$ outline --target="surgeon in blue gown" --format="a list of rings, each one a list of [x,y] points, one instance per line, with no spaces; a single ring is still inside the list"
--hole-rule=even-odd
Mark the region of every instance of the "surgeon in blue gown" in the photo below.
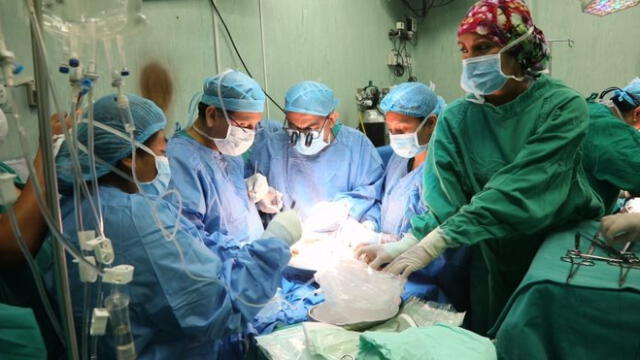
[[[205,79],[202,92],[194,96],[188,121],[183,130],[179,130],[170,140],[167,147],[172,173],[171,187],[176,189],[182,196],[182,213],[202,231],[208,234],[217,233],[224,242],[246,243],[257,239],[263,231],[263,226],[255,204],[249,198],[244,179],[244,165],[242,155],[253,143],[257,124],[261,119],[265,101],[265,96],[259,84],[241,72],[230,70]]]
[[[292,86],[287,92],[285,98],[285,122],[265,121],[260,124],[255,143],[248,157],[246,175],[263,174],[271,187],[282,193],[285,207],[295,206],[304,221],[310,219],[323,225],[309,230],[335,230],[346,217],[365,223],[372,229],[377,229],[378,225],[383,167],[380,157],[369,139],[362,133],[338,122],[339,114],[335,111],[338,101],[331,89],[322,83],[305,81]]]
[[[385,242],[400,240],[404,234],[411,230],[410,218],[427,210],[423,201],[424,195],[423,174],[428,145],[438,118],[446,104],[429,86],[418,82],[405,82],[394,87],[383,99],[379,107],[385,116],[386,126],[389,132],[390,145],[393,151],[385,170],[380,222],[382,235],[380,239]],[[440,258],[429,266],[409,278],[403,295],[404,299],[415,296],[428,300],[447,302],[447,297],[437,284],[437,278],[445,265],[445,258]]]
[[[133,281],[120,289],[128,295],[132,334],[139,359],[206,359],[229,358],[233,356],[223,352],[222,339],[242,332],[260,309],[275,293],[280,281],[282,271],[290,257],[289,248],[300,236],[300,224],[294,214],[287,211],[276,216],[259,238],[243,247],[215,239],[215,234],[206,235],[180,214],[174,206],[157,195],[166,193],[171,173],[165,153],[164,129],[166,120],[161,110],[149,100],[133,95],[127,96],[135,130],[133,134],[136,149],[134,154],[117,103],[115,94],[99,99],[95,104],[95,125],[94,130],[97,184],[92,183],[89,158],[84,150],[80,152],[81,177],[91,189],[96,185],[101,201],[104,235],[111,240],[116,257],[112,265],[127,264],[135,267]],[[63,145],[57,159],[57,173],[61,194],[61,213],[65,234],[78,246],[77,233],[80,229],[100,231],[86,198],[80,199],[80,205],[76,210],[73,189],[74,178],[68,142]],[[82,332],[82,303],[87,300],[91,308],[104,305],[95,303],[95,284],[88,284],[90,297],[85,300],[84,283],[80,282],[77,265],[67,260],[75,321],[80,337],[87,332]],[[100,339],[99,359],[115,359],[113,339],[109,332]],[[88,146],[88,128],[86,121],[78,126],[78,141],[85,150]],[[108,296],[111,286],[106,284],[102,287]],[[175,237],[167,236],[176,230]]]

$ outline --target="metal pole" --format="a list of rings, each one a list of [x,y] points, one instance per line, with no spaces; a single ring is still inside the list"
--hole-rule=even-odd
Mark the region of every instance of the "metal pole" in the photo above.
[[[45,190],[47,204],[52,217],[58,221],[55,225],[60,231],[62,227],[59,204],[57,197],[58,192],[54,159],[51,140],[52,132],[49,116],[50,113],[47,68],[44,56],[41,52],[41,48],[37,44],[37,38],[35,24],[31,23],[31,32],[34,72],[38,102],[39,145],[42,156],[45,181]],[[68,277],[66,257],[63,247],[58,242],[53,241],[54,271],[60,310],[66,345],[67,359],[78,360],[79,356],[74,323]],[[42,27],[41,0],[34,0],[35,11],[40,27]]]

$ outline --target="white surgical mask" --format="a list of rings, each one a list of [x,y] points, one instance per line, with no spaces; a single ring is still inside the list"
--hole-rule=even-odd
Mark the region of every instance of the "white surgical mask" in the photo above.
[[[418,133],[426,122],[426,117],[418,127],[415,132],[403,134],[389,134],[390,144],[394,152],[399,156],[405,158],[412,158],[426,150],[427,151],[428,143],[423,145],[419,144]]]
[[[0,108],[0,144],[4,143],[5,140],[8,134],[8,121],[3,111]]]
[[[507,75],[502,72],[501,55],[507,51],[528,38],[532,33],[534,28],[532,26],[526,33],[511,43],[501,49],[498,53],[465,59],[462,62],[463,68],[460,83],[463,90],[478,96],[491,94],[501,89],[510,77],[511,78],[521,82],[524,78],[511,75]]]
[[[214,138],[208,135],[196,126],[192,127],[197,133],[211,141],[213,141],[218,149],[223,154],[233,156],[239,156],[248,150],[254,142],[255,134],[255,130],[251,129],[242,128],[232,125],[227,119],[228,126],[227,133],[224,138]]]

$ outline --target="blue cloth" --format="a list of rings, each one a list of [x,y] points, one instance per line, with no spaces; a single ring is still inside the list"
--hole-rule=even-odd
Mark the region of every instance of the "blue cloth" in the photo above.
[[[125,139],[115,136],[102,129],[94,127],[94,153],[96,157],[111,165],[115,165],[120,160],[130,155],[132,150],[131,143],[127,138],[128,134],[125,130],[125,124],[129,118],[126,110],[118,107],[115,93],[98,99],[94,105],[94,120],[110,127],[124,135]],[[143,143],[160,130],[164,129],[166,125],[166,119],[162,110],[150,100],[132,94],[127,95],[132,122],[135,126],[134,136],[136,141]],[[61,147],[56,160],[60,192],[68,194],[72,191],[74,174],[68,146],[68,142],[64,142]],[[86,181],[92,180],[90,161],[86,152],[80,151],[78,155],[82,172],[82,178]],[[77,128],[78,142],[88,149],[88,124],[80,123]],[[98,178],[112,171],[105,163],[96,162],[96,172]]]
[[[182,214],[199,228],[197,229],[210,235],[215,233],[215,237],[224,241],[234,241],[242,243],[254,240],[261,236],[264,229],[256,207],[249,199],[244,178],[244,164],[241,157],[227,156],[202,145],[183,132],[173,135],[167,146],[167,155],[170,161],[172,177],[170,187],[176,189],[182,196]]]
[[[390,158],[385,170],[384,183],[384,192],[381,204],[381,232],[401,237],[411,229],[410,219],[417,214],[421,214],[427,210],[423,203],[423,185],[422,181],[425,163],[409,171],[409,160],[393,154]],[[418,297],[425,300],[447,303],[449,301],[437,284],[438,278],[445,267],[446,262],[444,257],[439,257],[424,268],[414,273],[408,278],[402,298],[406,300],[411,297]]]
[[[159,223],[163,224],[169,233],[173,232],[177,223],[180,227],[173,243],[165,239],[151,213],[149,203],[139,194],[129,194],[112,187],[100,186],[106,236],[111,239],[115,254],[114,265],[129,264],[135,267],[133,281],[122,289],[130,298],[130,318],[138,359],[208,359],[225,358],[225,354],[220,353],[221,339],[242,332],[255,316],[259,308],[246,303],[265,303],[274,295],[279,284],[282,271],[290,259],[288,247],[283,241],[276,239],[261,239],[241,248],[232,244],[217,242],[217,246],[207,248],[202,234],[188,221],[180,216],[173,205],[161,199],[154,198]],[[79,281],[78,267],[68,259],[69,277],[76,324],[81,325],[84,284]],[[73,198],[65,196],[61,199],[64,231],[77,246],[77,229],[75,221]],[[107,335],[100,340],[100,358],[114,359],[112,337]],[[81,211],[87,229],[95,228],[87,201],[83,201]],[[213,278],[225,283],[195,280],[187,275],[187,271],[195,277]],[[180,247],[184,258],[182,263],[176,245]]]
[[[383,162],[383,166],[386,168],[391,157],[394,153],[393,150],[390,145],[386,145],[377,147],[376,148]]]
[[[440,115],[445,103],[443,98],[437,96],[433,90],[425,84],[417,82],[407,82],[395,85],[382,100],[379,106],[382,113],[385,114],[389,111],[422,119],[433,113],[433,114]]]
[[[381,196],[381,189],[383,178],[383,169],[382,162],[375,148],[363,134],[352,128],[342,126],[331,144],[317,155],[309,156],[301,155],[290,145],[288,137],[281,124],[273,121],[262,121],[256,135],[256,139],[247,160],[247,175],[252,175],[257,167],[257,172],[266,176],[270,185],[283,194],[285,207],[290,207],[295,199],[295,206],[304,221],[313,205],[321,201],[335,201],[345,199],[351,204],[350,216],[359,221],[370,220],[377,223],[379,216],[379,207],[378,202]]]
[[[413,216],[425,212],[426,208],[423,203],[423,178],[425,163],[410,171],[408,167],[410,159],[402,158],[394,153],[390,158],[385,170],[381,211],[380,228],[382,233],[392,234],[400,236],[410,231],[411,225],[410,221]]]
[[[259,312],[254,321],[254,327],[260,335],[265,335],[274,331],[276,327],[290,325],[300,323],[308,320],[308,313],[311,308],[325,300],[324,294],[315,292],[319,289],[315,284],[311,284],[288,280],[284,277],[282,280],[282,289],[279,300],[268,305]]]
[[[334,111],[339,101],[334,95],[333,90],[323,84],[312,81],[304,81],[293,86],[288,90],[285,96],[285,112],[294,112],[313,115],[326,116]]]

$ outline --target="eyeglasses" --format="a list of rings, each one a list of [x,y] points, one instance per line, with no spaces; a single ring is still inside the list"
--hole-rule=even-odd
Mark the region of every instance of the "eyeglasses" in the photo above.
[[[247,131],[247,129],[242,126],[234,119],[232,115],[227,112],[226,115],[226,117],[224,112],[220,111],[225,118],[227,119],[237,127],[241,129],[242,131],[246,133]]]
[[[305,136],[304,144],[308,147],[312,144],[315,139],[319,138],[322,134],[325,126],[329,117],[328,115],[324,120],[320,129],[319,130],[315,130],[311,128],[301,129],[295,129],[288,126],[289,122],[285,117],[285,124],[283,128],[287,133],[289,137],[289,142],[291,146],[295,145],[297,143],[301,136]]]

